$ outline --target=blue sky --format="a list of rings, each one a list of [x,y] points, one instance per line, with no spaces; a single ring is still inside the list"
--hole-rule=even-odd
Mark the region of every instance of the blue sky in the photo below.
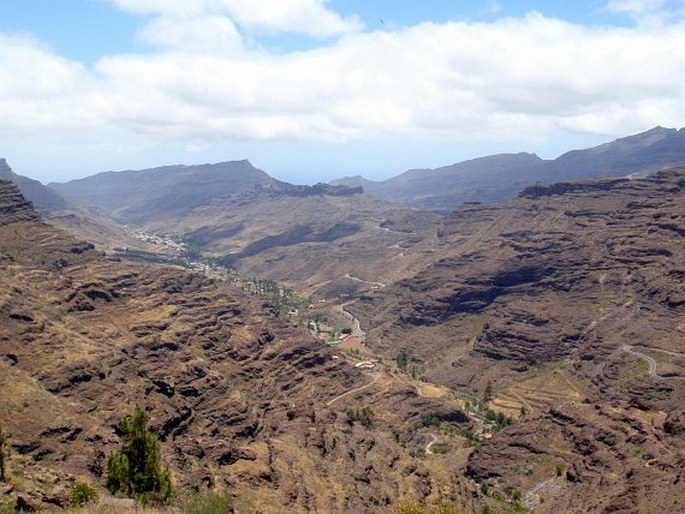
[[[30,33],[60,53],[90,65],[106,54],[145,51],[148,47],[136,40],[136,34],[144,25],[149,16],[140,17],[118,9],[106,0],[8,0],[0,3],[0,31],[8,33]],[[454,20],[473,20],[484,21],[505,16],[520,16],[532,11],[578,23],[596,25],[601,24],[626,25],[630,23],[628,15],[608,12],[604,0],[583,0],[568,2],[523,0],[492,2],[477,0],[424,0],[420,1],[374,0],[332,0],[327,5],[345,16],[357,16],[361,18],[366,30],[372,30],[412,25],[428,21],[442,23]],[[288,50],[314,47],[321,42],[304,36],[294,36],[281,33],[276,35],[261,34],[260,38],[268,44]]]
[[[416,167],[435,167],[490,153],[528,151],[552,158],[567,150],[589,146],[659,125],[680,127],[685,113],[685,50],[684,2],[676,0],[589,0],[573,2],[469,0],[381,0],[8,0],[0,4],[0,153],[16,171],[43,180],[65,180],[99,171],[182,163],[187,164],[246,158],[279,178],[303,183],[355,174],[379,179]]]

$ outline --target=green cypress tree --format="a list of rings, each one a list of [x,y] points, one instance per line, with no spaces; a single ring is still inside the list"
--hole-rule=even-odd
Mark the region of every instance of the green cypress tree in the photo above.
[[[0,425],[0,481],[6,481],[6,458],[9,454],[7,447],[7,435],[3,431]]]
[[[147,430],[146,426],[147,418],[142,408],[136,406],[132,417],[124,418],[119,425],[119,430],[122,435],[122,447],[120,451],[110,454],[108,458],[108,468],[107,487],[114,495],[123,495],[137,499],[143,503],[147,503],[152,499],[167,502],[172,497],[172,489],[169,471],[160,467],[160,446],[155,435]]]

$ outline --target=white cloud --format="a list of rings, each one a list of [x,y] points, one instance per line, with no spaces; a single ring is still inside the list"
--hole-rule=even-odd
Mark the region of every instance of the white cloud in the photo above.
[[[78,63],[60,57],[29,36],[5,36],[0,33],[0,121],[0,134],[4,134],[36,130],[57,129],[65,125],[87,124],[93,122],[99,113],[91,112],[88,106],[89,101],[83,102],[85,96],[94,98],[91,76],[83,66]]]
[[[657,12],[663,10],[665,0],[610,0],[607,5],[608,9],[613,12],[623,12],[633,14],[639,14],[649,12]]]
[[[215,52],[219,54],[234,53],[243,49],[241,36],[229,17],[214,15],[205,15],[182,21],[168,16],[161,16],[153,20],[141,31],[140,36],[143,40],[155,46],[165,48],[172,48],[178,51],[189,52]]]
[[[685,117],[685,25],[674,22],[655,28],[650,26],[589,28],[536,14],[484,23],[426,23],[396,31],[347,34],[333,44],[308,51],[277,54],[243,45],[233,20],[222,13],[230,1],[115,0],[123,7],[157,15],[140,35],[159,49],[148,53],[109,56],[100,60],[91,71],[58,55],[28,37],[0,36],[0,131],[48,134],[52,131],[89,130],[92,136],[101,130],[108,137],[119,129],[160,141],[178,140],[194,145],[223,140],[278,140],[289,139],[340,140],[384,136],[495,139],[513,135],[533,137],[555,130],[622,135],[654,125],[681,126]],[[325,4],[302,0],[303,5]]]
[[[483,14],[495,14],[499,13],[502,9],[502,3],[497,0],[487,0],[484,7],[482,11]]]
[[[250,29],[301,33],[319,37],[335,36],[358,31],[363,27],[357,18],[344,18],[334,11],[326,8],[325,4],[327,0],[160,0],[111,0],[116,6],[131,13],[150,14],[181,20],[212,15],[230,17],[237,23]]]
[[[633,18],[637,23],[644,25],[659,26],[675,19],[682,18],[685,10],[685,1],[680,0],[609,0],[606,7],[609,12],[626,14]]]

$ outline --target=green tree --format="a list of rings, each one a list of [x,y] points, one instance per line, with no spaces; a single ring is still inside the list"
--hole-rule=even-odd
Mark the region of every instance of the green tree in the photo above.
[[[6,434],[3,431],[0,425],[0,481],[6,481],[6,458],[8,457],[9,453],[7,442],[8,438]]]
[[[493,389],[492,384],[489,380],[484,391],[482,399],[484,405],[486,408],[491,400],[492,402],[493,396]]]
[[[410,352],[406,349],[402,349],[396,358],[396,362],[400,370],[406,371],[407,367],[411,360],[411,356]]]
[[[125,418],[118,424],[122,439],[122,447],[120,451],[110,454],[108,458],[108,467],[107,488],[114,494],[123,495],[137,499],[143,503],[147,503],[151,500],[156,500],[167,503],[172,497],[172,488],[169,470],[160,468],[160,446],[155,435],[147,430],[146,425],[147,421],[145,413],[142,408],[136,406],[132,417]]]
[[[373,410],[371,406],[365,406],[361,408],[350,409],[346,412],[351,421],[360,423],[364,428],[369,429],[373,426],[374,420],[374,415]]]

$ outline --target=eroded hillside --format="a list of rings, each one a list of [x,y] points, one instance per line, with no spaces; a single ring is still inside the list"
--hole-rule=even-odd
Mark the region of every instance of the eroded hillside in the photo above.
[[[391,358],[405,348],[426,371],[427,380],[479,395],[490,386],[494,390],[492,407],[522,419],[520,423],[495,435],[470,457],[468,474],[503,491],[513,487],[523,491],[528,505],[543,511],[593,512],[676,511],[685,509],[683,490],[685,373],[685,169],[679,167],[643,180],[620,179],[529,187],[517,199],[494,205],[468,204],[453,212],[439,232],[441,259],[413,277],[364,297],[349,307],[369,330],[369,346]]]
[[[434,468],[420,459],[427,437],[409,428],[427,413],[462,419],[457,403],[421,395],[414,387],[385,374],[365,375],[301,329],[271,316],[269,308],[224,285],[176,268],[128,263],[110,258],[44,222],[10,182],[0,182],[0,420],[13,448],[7,471],[13,480],[3,488],[3,503],[23,500],[34,506],[66,505],[68,490],[75,477],[84,476],[103,486],[107,454],[119,446],[115,425],[139,403],[150,412],[152,428],[161,436],[163,460],[170,465],[178,489],[228,488],[244,506],[266,512],[307,511],[384,510],[405,498],[432,501],[460,497],[453,484],[460,480],[453,468]],[[368,429],[353,421],[346,412],[364,406],[372,408],[374,423]]]

